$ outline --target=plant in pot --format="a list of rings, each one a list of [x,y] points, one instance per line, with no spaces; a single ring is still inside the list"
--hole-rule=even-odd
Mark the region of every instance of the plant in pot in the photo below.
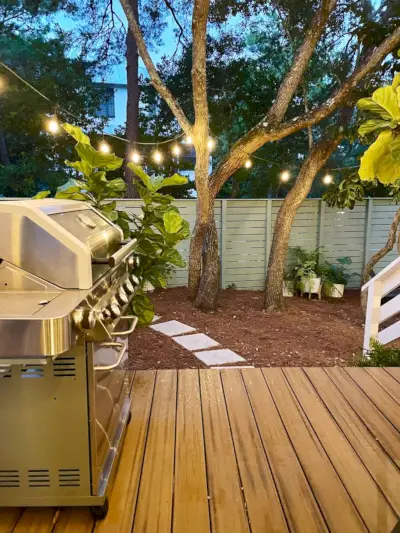
[[[310,300],[313,293],[316,294],[321,298],[321,281],[319,264],[320,254],[320,246],[310,251],[298,246],[290,249],[290,254],[294,261],[292,273],[296,289],[303,295],[304,293],[308,293]]]
[[[339,257],[334,264],[324,263],[321,268],[321,272],[323,283],[324,294],[329,297],[335,298],[339,298],[343,297],[345,287],[348,283],[354,274],[350,272],[347,267],[353,262],[350,257],[344,256],[346,257]]]
[[[285,272],[284,276],[283,289],[283,296],[286,297],[292,297],[294,296],[295,286],[295,281],[291,272]]]

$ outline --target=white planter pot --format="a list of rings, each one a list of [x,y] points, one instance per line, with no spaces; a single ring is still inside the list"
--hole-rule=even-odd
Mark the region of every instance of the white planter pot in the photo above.
[[[321,278],[312,278],[304,283],[304,288],[302,292],[305,293],[318,294],[320,293],[321,283]]]
[[[324,288],[325,293],[328,297],[335,298],[342,298],[344,294],[344,290],[345,286],[342,284],[330,284]]]
[[[293,297],[294,295],[294,282],[292,281],[284,281],[283,286],[283,296],[286,297]]]

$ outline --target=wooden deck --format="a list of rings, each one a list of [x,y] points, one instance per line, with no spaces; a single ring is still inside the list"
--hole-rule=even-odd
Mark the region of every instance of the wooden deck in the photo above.
[[[0,533],[92,533],[255,533],[286,532],[323,533],[392,532],[400,514],[400,369],[322,368],[262,369],[225,370],[137,371],[134,380],[132,422],[129,426],[107,518],[95,525],[87,509],[56,510],[50,509],[0,510]]]

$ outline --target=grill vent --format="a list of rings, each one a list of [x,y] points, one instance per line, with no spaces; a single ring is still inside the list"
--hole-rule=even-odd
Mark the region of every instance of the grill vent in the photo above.
[[[12,372],[10,367],[9,369],[7,369],[1,373],[0,371],[0,377],[3,378],[11,378],[12,376]]]
[[[41,470],[28,470],[28,481],[29,487],[33,488],[50,487],[50,477],[49,470],[45,469]]]
[[[53,372],[55,377],[75,377],[76,375],[75,357],[63,356],[65,357],[58,357],[53,363]]]
[[[43,378],[44,376],[44,369],[42,365],[32,365],[28,364],[21,367],[21,378]]]
[[[17,470],[0,470],[0,489],[3,488],[17,488],[20,486],[20,482],[19,471]]]
[[[59,469],[58,474],[58,479],[59,487],[80,487],[80,469]]]

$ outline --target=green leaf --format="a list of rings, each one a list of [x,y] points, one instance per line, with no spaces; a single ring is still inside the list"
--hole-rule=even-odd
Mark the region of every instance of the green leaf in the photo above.
[[[126,184],[124,180],[121,178],[118,178],[108,181],[108,184],[111,189],[117,193],[119,193],[124,192],[126,188]]]
[[[370,119],[361,125],[358,130],[358,133],[362,136],[368,135],[370,133],[379,129],[383,129],[388,128],[392,129],[396,127],[396,123],[392,121],[389,121],[377,119]]]
[[[175,173],[173,176],[163,179],[159,188],[159,189],[164,187],[171,186],[175,186],[184,185],[188,183],[188,178]]]
[[[145,255],[147,255],[155,257],[156,251],[158,250],[158,246],[154,244],[147,239],[141,239],[136,249],[137,253]]]
[[[376,90],[372,96],[372,100],[386,110],[395,121],[400,121],[400,109],[399,104],[395,90],[390,86],[386,86]]]
[[[356,106],[361,110],[363,110],[378,114],[383,118],[386,119],[391,120],[391,115],[383,108],[375,102],[370,98],[363,98],[359,100],[358,100]]]
[[[170,263],[177,266],[182,268],[186,266],[186,262],[183,259],[180,253],[175,249],[169,249],[164,252],[160,255],[160,259],[168,263]]]
[[[118,157],[114,154],[106,154],[96,150],[90,145],[79,142],[75,147],[75,149],[78,154],[80,158],[93,168],[103,169],[108,171],[115,170],[121,167],[123,160],[122,158]]]
[[[380,158],[384,156],[386,152],[389,153],[389,146],[392,140],[392,131],[384,131],[379,134],[377,139],[366,151],[362,157],[360,163],[359,175],[362,180],[373,180],[374,178],[378,178],[378,167]]]
[[[55,196],[56,199],[66,199],[82,201],[87,201],[88,199],[89,198],[85,195],[81,193],[77,192],[72,192],[58,191]]]
[[[138,192],[140,197],[144,202],[147,206],[148,205],[152,202],[152,194],[147,188],[142,186],[138,183],[136,183],[136,188]]]
[[[147,175],[141,166],[133,163],[129,163],[128,162],[127,167],[132,170],[135,175],[141,179],[147,189],[151,189],[151,180],[150,176]]]
[[[51,191],[47,190],[46,191],[42,191],[38,193],[34,196],[33,195],[32,199],[44,199],[48,197],[51,193]]]
[[[72,162],[68,160],[65,160],[65,164],[70,167],[75,169],[83,174],[87,177],[89,177],[92,171],[92,167],[85,161],[81,160],[81,161]]]
[[[400,85],[400,72],[398,73],[396,73],[393,79],[392,83],[391,87],[392,85],[393,90],[396,90]]]
[[[81,143],[90,145],[90,140],[88,136],[87,135],[83,133],[82,129],[77,126],[76,126],[66,123],[62,124],[61,125],[62,129],[65,131],[76,140],[76,141]]]
[[[108,182],[107,178],[106,177],[106,172],[104,171],[94,171],[96,172],[92,172],[90,177],[93,182],[107,184]]]
[[[391,156],[393,160],[398,161],[400,161],[400,135],[397,135],[392,141],[390,145]]]
[[[133,299],[132,304],[132,308],[134,313],[138,318],[138,324],[143,326],[149,325],[152,321],[154,317],[154,308],[149,298],[145,294],[141,293],[137,293]]]
[[[163,218],[165,228],[168,233],[177,233],[181,227],[182,225],[182,218],[178,212],[172,211],[166,211],[168,212],[164,213]]]

